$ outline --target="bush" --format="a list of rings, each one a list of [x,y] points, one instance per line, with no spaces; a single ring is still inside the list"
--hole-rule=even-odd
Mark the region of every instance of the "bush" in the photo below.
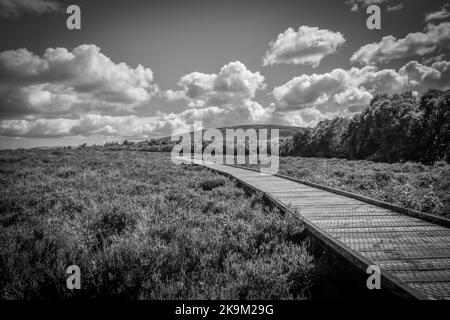
[[[218,176],[216,176],[212,178],[207,178],[203,180],[200,182],[200,186],[203,190],[208,191],[210,191],[218,187],[223,186],[226,184],[226,180],[224,177]]]
[[[281,147],[281,154],[287,156],[322,157],[330,158],[363,159],[388,162],[400,162],[411,161],[431,164],[440,160],[450,162],[450,90],[442,91],[431,89],[418,99],[410,92],[390,96],[385,94],[375,96],[367,107],[359,114],[350,119],[338,117],[330,120],[324,120],[320,122],[313,128],[303,130],[295,134],[292,138],[285,141]]]
[[[227,179],[202,169],[174,165],[168,155],[127,151],[115,151],[90,149],[90,153],[79,150],[68,150],[64,158],[45,150],[0,151],[0,187],[0,299],[118,298],[125,299],[259,299],[267,298],[282,299],[292,298],[306,299],[312,279],[312,258],[305,252],[303,244],[293,240],[293,235],[304,230],[301,221],[295,215],[285,215],[265,207],[258,196],[251,197]],[[67,266],[77,264],[82,272],[82,290],[71,291],[66,288]],[[67,167],[74,168],[69,178],[58,177],[55,168],[65,172]]]

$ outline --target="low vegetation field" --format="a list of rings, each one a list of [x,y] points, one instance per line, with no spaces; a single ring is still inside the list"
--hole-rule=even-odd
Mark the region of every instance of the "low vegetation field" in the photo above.
[[[313,264],[311,256],[306,253],[305,244],[297,240],[302,229],[301,223],[295,216],[285,215],[264,205],[261,196],[247,194],[232,181],[197,166],[175,166],[166,153],[97,150],[90,148],[71,149],[0,151],[0,299],[96,298],[101,297],[136,299],[266,299],[303,299],[309,297],[308,290],[312,284]],[[81,290],[66,289],[67,267],[74,264],[81,268]]]

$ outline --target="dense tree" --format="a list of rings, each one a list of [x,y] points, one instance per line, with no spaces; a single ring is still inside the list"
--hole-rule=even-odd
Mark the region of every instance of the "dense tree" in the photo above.
[[[342,117],[338,117],[333,119],[320,122],[311,133],[311,137],[309,145],[309,152],[317,157],[344,157],[348,152],[345,144],[343,141],[350,119]]]
[[[352,123],[348,128],[345,137],[349,152],[347,157],[357,159],[366,159],[391,162],[397,161],[410,160],[411,156],[410,152],[414,144],[413,132],[419,120],[418,107],[418,101],[410,91],[404,94],[391,96],[385,95],[378,95],[373,98],[369,107],[364,110],[359,116],[352,119]]]
[[[420,126],[417,131],[417,138],[421,143],[422,154],[421,160],[426,163],[432,163],[437,160],[443,159],[449,162],[450,158],[450,90],[444,92],[437,90],[431,90],[422,96],[420,105],[421,117]]]
[[[315,128],[297,133],[282,146],[283,155],[296,155],[318,157],[336,157],[352,159],[365,159],[388,162],[409,161],[421,161],[425,163],[432,163],[438,160],[450,161],[450,91],[430,90],[419,99],[411,92],[389,96],[384,94],[375,96],[368,107],[359,114],[350,119],[340,117],[319,122]]]

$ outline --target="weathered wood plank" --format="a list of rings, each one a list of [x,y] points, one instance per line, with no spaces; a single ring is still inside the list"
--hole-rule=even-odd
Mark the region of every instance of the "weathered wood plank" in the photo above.
[[[410,286],[420,291],[425,293],[427,295],[432,298],[443,299],[450,296],[449,294],[450,282],[433,282],[431,283],[409,283]]]
[[[398,271],[396,270],[391,272],[393,275],[402,281],[409,283],[421,283],[444,282],[450,282],[450,270],[447,269],[443,270],[420,270]]]
[[[336,218],[310,215],[305,217],[311,221],[318,222],[318,223],[325,222],[335,223],[354,222],[360,223],[375,222],[386,222],[395,225],[399,223],[403,223],[405,224],[412,223],[423,223],[421,220],[412,218],[405,219],[401,216],[397,215],[368,215],[364,216],[358,215],[353,216],[351,215],[344,217],[336,217]]]
[[[378,241],[355,241],[352,239],[342,241],[340,238],[341,242],[355,250],[359,252],[368,252],[366,251],[375,252],[413,252],[417,254],[421,252],[432,253],[441,253],[448,252],[450,257],[450,245],[447,243],[422,244],[419,242],[403,242],[399,243]]]
[[[337,214],[335,213],[343,214],[351,216],[355,213],[392,213],[392,211],[377,207],[365,205],[347,206],[334,206],[330,205],[324,206],[318,206],[320,205],[313,206],[292,206],[294,211],[301,215],[314,214]]]
[[[359,251],[359,253],[370,260],[374,261],[389,260],[402,260],[402,259],[406,260],[419,259],[417,260],[426,259],[450,258],[450,254],[448,250],[444,251],[439,250],[431,252],[430,251],[426,252],[404,251],[405,250],[396,251],[394,250],[390,251],[386,250],[384,251]]]
[[[336,228],[328,231],[329,234],[348,233],[370,233],[389,232],[393,234],[399,233],[404,234],[402,233],[407,233],[414,234],[419,231],[427,231],[439,233],[446,232],[447,230],[443,231],[441,227],[433,225],[427,224],[422,225],[414,226],[400,226],[378,227],[372,227],[346,228],[340,228],[342,229]]]
[[[335,238],[344,243],[361,244],[388,245],[407,246],[415,246],[419,248],[425,247],[446,248],[446,247],[450,248],[450,237],[400,237],[395,238],[387,238],[361,237],[357,238],[347,237],[337,237]]]
[[[388,239],[410,239],[433,238],[439,238],[444,242],[450,241],[450,230],[446,230],[420,229],[417,228],[412,232],[406,229],[402,230],[395,230],[395,232],[378,231],[378,229],[370,230],[365,231],[367,232],[355,232],[351,231],[339,230],[335,229],[329,232],[330,234],[338,239],[341,238],[352,238],[357,239],[361,238]]]
[[[435,259],[420,259],[404,260],[406,259],[400,260],[374,260],[375,264],[380,266],[380,268],[390,271],[395,270],[401,271],[414,270],[447,270],[450,263],[450,258],[439,258]]]
[[[328,232],[334,229],[341,229],[345,228],[352,229],[363,227],[364,228],[391,227],[405,227],[422,226],[426,224],[414,221],[398,221],[394,223],[394,221],[379,220],[379,221],[356,220],[342,221],[337,220],[333,221],[312,221],[308,220],[312,223],[323,229]]]

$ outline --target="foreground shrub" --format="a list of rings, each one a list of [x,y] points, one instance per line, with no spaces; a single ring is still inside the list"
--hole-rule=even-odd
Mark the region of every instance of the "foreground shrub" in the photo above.
[[[303,244],[292,240],[302,229],[302,223],[294,216],[281,214],[264,206],[259,196],[249,196],[230,180],[199,167],[175,166],[167,155],[125,151],[113,152],[81,148],[54,154],[50,151],[0,151],[0,184],[3,191],[0,196],[0,299],[108,298],[139,299],[263,299],[307,298],[311,284],[313,263]],[[66,287],[66,268],[74,263],[81,268],[81,290],[70,291]]]
[[[205,179],[200,182],[200,187],[204,190],[210,191],[211,190],[218,187],[225,185],[225,178],[224,178],[220,176],[215,176],[217,177],[209,177]]]

